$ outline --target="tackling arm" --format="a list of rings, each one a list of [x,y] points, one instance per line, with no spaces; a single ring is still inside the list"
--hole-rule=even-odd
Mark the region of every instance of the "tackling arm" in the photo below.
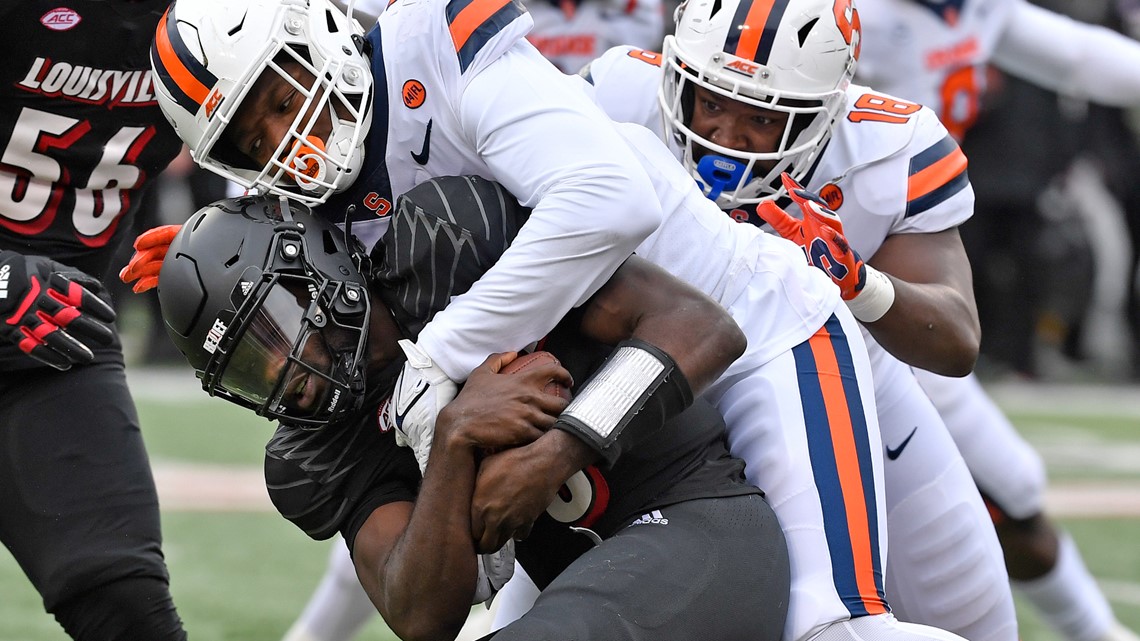
[[[460,119],[497,181],[533,211],[501,258],[465,293],[459,296],[422,331],[416,342],[450,378],[459,382],[489,353],[523,347],[548,333],[570,309],[587,300],[661,223],[664,216],[649,177],[633,151],[573,78],[561,74],[527,43],[520,43],[473,77],[460,98]]]
[[[963,376],[972,371],[980,346],[980,326],[973,291],[970,265],[956,228],[934,233],[893,234],[887,238],[868,263],[892,279],[895,291],[895,302],[878,321],[863,324],[871,334],[887,351],[907,364],[947,376]]]
[[[746,347],[746,338],[729,314],[710,298],[648,262],[633,255],[586,305],[579,329],[585,336],[609,345],[624,341],[614,353],[631,350],[641,366],[614,365],[622,361],[612,357],[580,389],[573,403],[541,438],[526,447],[504,451],[482,461],[473,508],[474,534],[481,550],[494,550],[511,536],[518,538],[551,503],[562,484],[587,464],[599,459],[611,464],[627,449],[636,448],[638,442],[651,437],[670,418],[687,407],[695,396],[718,378]],[[664,373],[649,377],[641,376],[647,366],[659,365]],[[615,411],[621,400],[635,397],[632,407],[623,412]],[[575,408],[584,406],[586,410],[576,414]]]
[[[1140,43],[1106,28],[1081,22],[1019,0],[995,49],[993,62],[1002,69],[1036,84],[1064,95],[1079,97],[1110,106],[1126,107],[1140,105]]]

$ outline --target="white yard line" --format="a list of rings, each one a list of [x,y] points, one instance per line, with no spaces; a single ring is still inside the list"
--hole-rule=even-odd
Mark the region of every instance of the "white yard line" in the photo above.
[[[264,486],[262,472],[257,468],[160,462],[153,467],[162,509],[176,511],[274,511]],[[1115,481],[1111,482],[1073,482],[1052,484],[1046,492],[1046,505],[1050,514],[1059,517],[1093,518],[1098,517],[1140,517],[1140,481]]]

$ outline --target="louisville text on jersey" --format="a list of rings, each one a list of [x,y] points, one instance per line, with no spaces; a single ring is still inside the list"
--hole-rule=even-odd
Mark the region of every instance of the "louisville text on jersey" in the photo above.
[[[150,70],[124,70],[100,69],[82,65],[73,65],[64,61],[54,61],[38,56],[32,63],[24,78],[16,86],[22,89],[52,97],[59,97],[85,103],[117,105],[146,106],[155,104],[155,97]]]

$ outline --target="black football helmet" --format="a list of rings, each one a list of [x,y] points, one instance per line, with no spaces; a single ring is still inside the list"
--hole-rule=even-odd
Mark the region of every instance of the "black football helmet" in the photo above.
[[[172,242],[160,272],[158,290],[163,318],[172,340],[194,368],[205,390],[268,418],[308,427],[319,427],[338,420],[359,408],[364,397],[370,306],[363,250],[336,226],[313,215],[306,206],[276,197],[249,196],[215,202],[192,215]]]

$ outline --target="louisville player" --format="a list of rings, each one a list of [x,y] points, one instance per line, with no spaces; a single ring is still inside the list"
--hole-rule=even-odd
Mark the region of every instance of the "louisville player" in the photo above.
[[[1021,0],[956,0],[937,2],[910,0],[858,0],[865,42],[856,77],[862,82],[936,110],[943,123],[959,140],[976,120],[989,64],[1057,93],[1110,106],[1129,107],[1140,105],[1140,43],[1103,27],[1082,23]],[[1011,578],[1046,622],[1071,641],[1134,640],[1138,637],[1115,619],[1111,607],[1086,567],[1073,540],[1043,513],[1046,476],[1040,456],[1019,434],[973,376],[957,381],[919,370],[917,376],[946,421],[976,482],[992,507]]]
[[[315,539],[341,533],[351,548],[359,579],[395,634],[406,639],[453,638],[474,602],[490,599],[495,570],[482,565],[477,552],[490,553],[517,537],[517,557],[546,590],[530,614],[496,635],[497,639],[779,639],[788,605],[788,552],[774,513],[725,448],[722,422],[709,405],[692,400],[744,349],[744,336],[717,303],[635,256],[546,339],[542,348],[558,355],[569,371],[553,362],[506,375],[496,373],[515,356],[496,353],[473,371],[461,393],[441,412],[423,478],[412,450],[399,446],[386,412],[405,355],[396,341],[414,332],[475,281],[517,232],[528,212],[493,182],[455,177],[424,184],[398,200],[391,241],[377,247],[375,278],[365,278],[338,229],[298,206],[258,197],[222,201],[195,214],[175,239],[163,264],[159,293],[170,334],[198,373],[206,390],[281,423],[266,448],[266,484],[278,511]],[[543,391],[550,380],[566,387],[577,381],[573,404]]]
[[[348,223],[365,242],[374,242],[390,221],[389,196],[433,176],[459,172],[498,179],[534,211],[514,241],[469,290],[457,297],[419,333],[390,403],[400,434],[426,462],[436,412],[487,353],[518,349],[542,337],[633,250],[703,291],[728,309],[748,336],[748,350],[706,393],[725,417],[732,447],[747,454],[749,480],[765,489],[790,542],[792,590],[785,638],[877,636],[930,639],[941,632],[897,624],[884,600],[882,580],[886,546],[881,447],[866,355],[856,324],[829,278],[806,265],[796,245],[757,230],[743,231],[708,201],[658,138],[640,126],[610,124],[587,96],[581,78],[559,74],[524,38],[531,21],[516,5],[489,0],[397,2],[385,9],[372,31],[360,38],[332,7],[312,1],[306,14],[287,4],[177,0],[156,37],[154,57],[161,103],[199,162],[254,187],[316,203],[319,216]],[[129,279],[150,273],[160,249],[138,253],[123,275]],[[377,82],[370,97],[368,77]]]
[[[73,639],[186,639],[172,599],[162,551],[157,497],[132,398],[127,388],[122,352],[107,294],[100,281],[147,184],[178,153],[181,143],[161,114],[155,100],[148,55],[153,31],[165,6],[161,2],[117,0],[63,3],[45,0],[5,3],[0,12],[4,59],[0,129],[0,421],[0,538],[42,597],[44,607]]]
[[[862,319],[874,370],[876,401],[886,454],[885,471],[890,559],[886,576],[888,599],[901,619],[943,627],[970,639],[1014,641],[1017,635],[1012,600],[998,542],[981,499],[943,423],[905,363],[959,376],[969,372],[977,355],[979,334],[968,263],[955,227],[972,213],[973,199],[961,151],[931,110],[850,83],[857,56],[840,53],[860,47],[859,15],[846,0],[792,0],[788,2],[690,0],[679,15],[676,35],[667,38],[663,55],[626,48],[614,49],[582,72],[593,84],[597,100],[615,120],[641,123],[654,129],[673,149],[705,191],[732,219],[763,226],[756,206],[779,199],[793,209],[810,205],[807,195],[788,190],[780,177],[784,172],[825,196],[843,219],[846,242],[868,260],[865,264],[844,245],[792,232],[828,226],[831,218],[822,210],[787,235],[810,246],[815,261],[837,281],[857,318]]]

